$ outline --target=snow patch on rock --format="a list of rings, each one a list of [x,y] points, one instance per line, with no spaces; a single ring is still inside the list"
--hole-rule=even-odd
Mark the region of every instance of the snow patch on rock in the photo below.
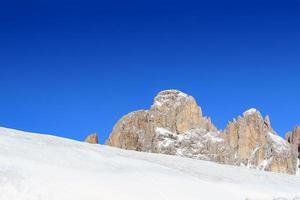
[[[177,90],[172,89],[170,90],[166,90],[162,91],[155,97],[154,102],[152,106],[153,107],[160,107],[164,105],[165,104],[173,102],[178,103],[183,99],[189,98],[191,97],[182,92]]]
[[[268,159],[266,159],[261,162],[258,167],[258,169],[263,170],[265,170],[267,167],[268,169],[268,167],[272,161],[272,158]]]
[[[225,141],[221,136],[220,138],[220,132],[214,132],[205,130],[207,129],[200,128],[192,129],[188,131],[183,134],[177,134],[170,131],[164,128],[156,128],[156,135],[154,141],[155,146],[153,152],[162,153],[171,155],[175,155],[192,158],[205,160],[216,161],[221,162],[219,163],[225,162],[221,159],[222,155],[224,157],[229,156],[230,153]]]
[[[287,141],[282,138],[279,136],[273,133],[269,132],[268,131],[268,135],[272,141],[271,144],[274,147],[274,151],[278,152],[278,153],[290,151],[290,146]]]
[[[244,116],[251,115],[252,115],[258,112],[257,109],[253,108],[252,108],[248,110],[243,113]]]
[[[300,159],[298,159],[297,162],[297,166],[296,175],[299,176],[300,176]]]

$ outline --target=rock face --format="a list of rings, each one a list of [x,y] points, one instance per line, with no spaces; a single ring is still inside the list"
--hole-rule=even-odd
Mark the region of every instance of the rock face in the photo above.
[[[91,134],[86,137],[85,142],[93,144],[98,144],[98,137],[96,133],[92,134]]]
[[[252,168],[256,168],[269,171],[293,174],[295,173],[295,162],[294,158],[292,154],[291,147],[285,140],[278,136],[276,132],[272,129],[269,117],[263,118],[259,111],[255,109],[251,109],[243,113],[243,117],[239,117],[232,122],[230,122],[224,131],[224,136],[234,154],[234,165],[243,165]]]
[[[283,139],[278,136],[272,128],[269,117],[263,118],[257,110],[251,109],[245,112],[242,117],[239,117],[230,122],[224,131],[220,131],[214,126],[209,118],[203,116],[201,108],[198,106],[194,98],[177,90],[167,90],[161,92],[155,97],[154,102],[149,110],[142,110],[130,113],[119,120],[105,144],[125,149],[166,154],[213,161],[220,163],[235,165],[240,165],[258,169],[284,173],[295,174],[296,162],[293,155],[291,145]]]
[[[287,133],[286,136],[286,140],[291,144],[294,156],[295,156],[297,161],[296,168],[297,174],[300,175],[300,126],[298,126],[292,131]]]
[[[152,152],[156,153],[160,153],[172,155],[177,155],[179,156],[212,161],[225,164],[229,164],[233,163],[230,149],[226,142],[226,140],[220,137],[220,131],[210,131],[203,128],[199,127],[190,130],[182,134],[178,134],[170,131],[164,128],[156,128],[155,137],[153,143]]]
[[[156,137],[157,128],[163,128],[175,134],[183,134],[191,129],[199,127],[208,130],[216,130],[215,126],[211,122],[209,118],[203,117],[201,109],[197,104],[194,98],[176,90],[167,90],[159,93],[155,98],[154,103],[149,110],[142,110],[130,113],[117,122],[106,144],[117,147],[131,150],[144,151],[153,151],[154,146],[153,141]]]
[[[108,145],[117,147],[130,150],[145,151],[150,150],[151,145],[153,136],[154,133],[151,132],[151,128],[149,122],[149,115],[148,111],[141,110],[134,112],[130,113],[119,120],[119,122],[115,125],[111,134],[109,138],[106,142]]]
[[[175,132],[179,134],[182,134],[194,128],[202,127],[208,130],[217,130],[212,124],[208,118],[202,117],[202,110],[197,104],[193,97],[176,90],[167,90],[161,92],[155,97],[154,102],[149,112],[151,122],[153,122],[156,127],[168,128],[171,132]]]

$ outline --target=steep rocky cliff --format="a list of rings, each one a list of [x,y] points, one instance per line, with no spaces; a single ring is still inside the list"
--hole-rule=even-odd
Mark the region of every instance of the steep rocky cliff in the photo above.
[[[295,161],[291,150],[291,146],[272,129],[269,117],[267,115],[264,119],[260,112],[255,109],[251,109],[243,113],[243,116],[233,120],[233,122],[230,122],[224,131],[224,136],[234,154],[234,164],[247,166],[252,168],[256,168],[269,171],[279,172],[293,174],[295,173]]]
[[[157,139],[157,133],[159,129],[165,129],[176,135],[183,134],[192,129],[198,128],[202,128],[206,130],[216,130],[215,126],[211,122],[209,118],[203,117],[201,109],[197,104],[194,98],[176,90],[167,90],[159,93],[155,98],[154,103],[149,110],[142,110],[130,113],[117,122],[109,138],[106,143],[109,145],[131,150],[146,151],[152,151],[154,147],[153,140]]]
[[[251,168],[257,168],[263,170],[293,174],[295,174],[296,168],[296,160],[290,144],[276,134],[276,132],[272,129],[269,117],[263,118],[258,110],[252,109],[245,112],[242,117],[239,117],[230,122],[224,131],[220,131],[216,128],[208,117],[203,116],[201,108],[197,104],[193,97],[177,90],[167,90],[161,92],[155,97],[153,105],[147,110],[142,110],[130,113],[119,120],[115,126],[106,143],[108,145],[125,149],[150,152],[167,154],[213,161],[220,163],[245,166]]]
[[[298,126],[292,131],[287,133],[286,136],[286,140],[291,144],[292,148],[292,152],[296,158],[297,162],[296,168],[297,170],[297,174],[300,175],[300,126]]]

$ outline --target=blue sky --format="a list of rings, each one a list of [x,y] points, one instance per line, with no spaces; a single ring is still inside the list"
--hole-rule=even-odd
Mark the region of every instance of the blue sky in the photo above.
[[[300,123],[300,94],[299,90],[300,56],[300,3],[294,1],[147,1],[7,1],[1,3],[0,12],[0,126],[51,134],[81,140],[88,134],[95,131],[99,133],[101,144],[107,138],[113,126],[120,117],[131,111],[148,108],[152,103],[153,97],[161,90],[172,88],[179,89],[195,97],[202,108],[205,115],[210,116],[219,129],[224,128],[227,122],[249,108],[255,107],[264,114],[269,114],[274,128],[281,135]]]

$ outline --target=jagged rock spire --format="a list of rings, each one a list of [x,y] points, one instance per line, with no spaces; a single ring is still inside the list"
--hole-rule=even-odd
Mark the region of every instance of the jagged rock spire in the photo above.
[[[240,165],[257,168],[265,170],[286,173],[293,174],[295,173],[294,166],[294,159],[291,153],[290,145],[281,138],[277,134],[272,128],[269,116],[263,118],[261,114],[258,110],[251,108],[253,109],[248,110],[243,113],[243,117],[239,117],[228,124],[224,131],[224,136],[227,140],[235,155],[235,164]]]
[[[286,137],[286,139],[291,145],[293,150],[293,154],[296,158],[297,159],[296,166],[296,170],[298,175],[300,175],[300,126],[296,126],[293,130],[287,133],[285,137]]]

